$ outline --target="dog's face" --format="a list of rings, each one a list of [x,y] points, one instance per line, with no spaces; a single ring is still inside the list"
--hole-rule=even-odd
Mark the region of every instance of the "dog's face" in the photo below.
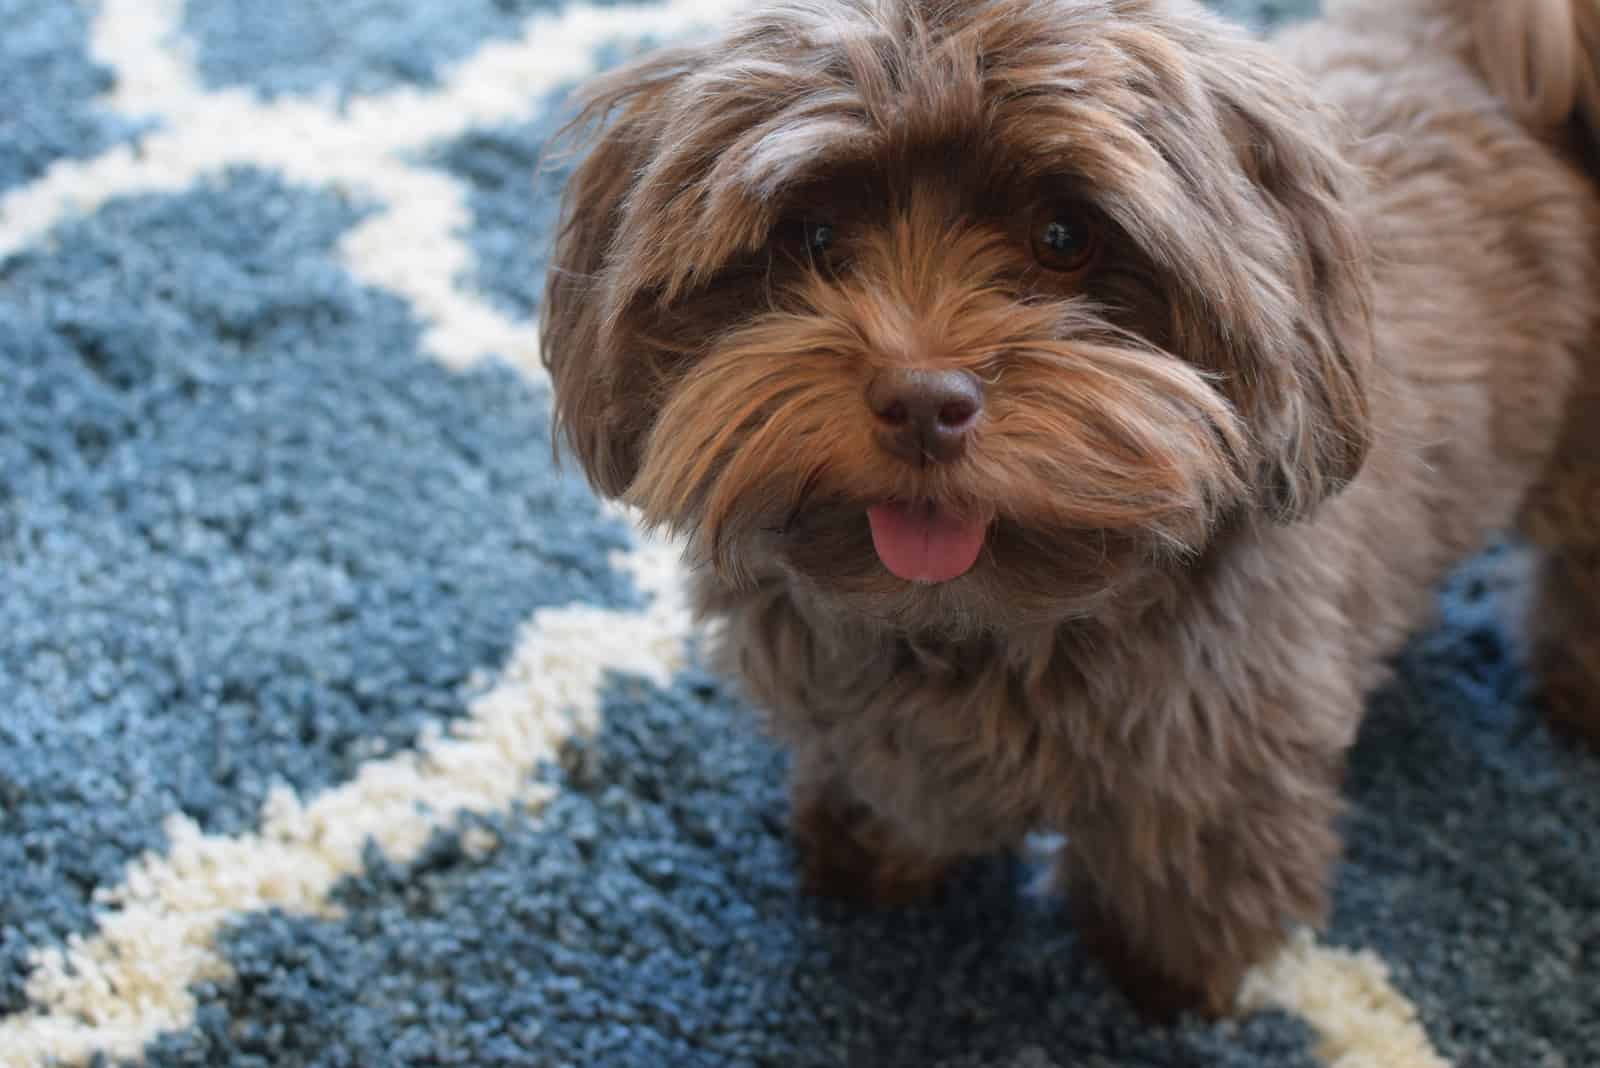
[[[1355,475],[1368,446],[1365,371],[1370,357],[1365,256],[1349,203],[1360,187],[1341,161],[1335,129],[1292,75],[1189,3],[1157,0],[788,0],[750,18],[714,45],[659,55],[594,87],[587,120],[608,118],[570,184],[544,310],[544,358],[553,376],[559,421],[594,484],[690,538],[693,553],[735,584],[781,572],[842,608],[906,627],[993,627],[1097,612],[1152,569],[1179,567],[1204,549],[1219,523],[1244,513],[1296,519]]]

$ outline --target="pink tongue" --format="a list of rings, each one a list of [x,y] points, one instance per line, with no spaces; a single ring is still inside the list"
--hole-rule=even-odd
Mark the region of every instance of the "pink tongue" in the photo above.
[[[876,505],[867,511],[875,548],[886,569],[905,580],[938,583],[952,580],[966,573],[975,563],[984,543],[988,524],[987,518],[959,518],[928,503]]]

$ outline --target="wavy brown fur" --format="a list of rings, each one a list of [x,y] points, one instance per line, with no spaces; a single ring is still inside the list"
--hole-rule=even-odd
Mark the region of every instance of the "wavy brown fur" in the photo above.
[[[1532,637],[1561,723],[1600,736],[1600,437],[1576,412],[1600,400],[1595,257],[1600,204],[1578,162],[1594,138],[1597,9],[1585,0],[1426,0],[1347,4],[1268,49],[1181,0],[790,0],[766,6],[711,45],[661,53],[592,87],[579,126],[593,141],[570,186],[545,309],[544,340],[561,429],[596,486],[689,538],[702,612],[723,622],[717,650],[795,753],[796,827],[814,886],[881,900],[929,889],[956,859],[1010,847],[1041,825],[1068,833],[1065,879],[1089,941],[1145,1004],[1226,1012],[1243,971],[1278,947],[1289,924],[1320,921],[1335,855],[1340,767],[1386,656],[1427,617],[1440,571],[1518,517],[1547,551]],[[875,371],[902,366],[968,370],[985,383],[985,411],[961,463],[913,467],[877,450],[863,394]],[[939,586],[903,583],[877,561],[864,512],[885,499],[933,499],[948,511],[996,515],[977,567]],[[1032,259],[1026,219],[1060,199],[1080,203],[1106,237],[1103,255],[1086,276],[1052,276]],[[795,239],[796,221],[822,216],[841,237],[826,263]]]

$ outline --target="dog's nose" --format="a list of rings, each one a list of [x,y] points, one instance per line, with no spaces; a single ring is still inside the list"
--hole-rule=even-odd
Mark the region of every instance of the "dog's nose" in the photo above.
[[[867,401],[876,419],[879,443],[891,454],[915,464],[953,461],[961,456],[982,409],[983,393],[978,379],[966,371],[894,369],[877,374],[868,387]]]

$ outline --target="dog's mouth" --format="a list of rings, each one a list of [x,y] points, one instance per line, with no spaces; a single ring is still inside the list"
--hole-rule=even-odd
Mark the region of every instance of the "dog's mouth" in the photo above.
[[[982,551],[993,512],[957,513],[931,499],[911,502],[889,502],[870,507],[867,512],[874,547],[881,562],[894,575],[904,580],[925,583],[944,583],[960,577],[972,569]]]

